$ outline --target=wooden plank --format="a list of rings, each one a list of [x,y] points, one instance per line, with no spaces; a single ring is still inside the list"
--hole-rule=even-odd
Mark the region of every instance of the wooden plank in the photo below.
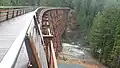
[[[33,52],[31,46],[30,46],[30,41],[29,41],[28,36],[25,37],[25,45],[27,50],[29,61],[30,64],[29,64],[29,67],[37,68],[38,67],[36,62],[36,59],[34,58]],[[31,66],[30,65],[31,65]]]
[[[0,23],[0,40],[1,48],[3,45],[3,48],[5,44],[6,45],[5,48],[5,50],[1,50],[0,52],[4,53],[1,55],[0,56],[1,61],[0,64],[0,68],[13,68],[18,57],[18,55],[20,51],[22,44],[23,41],[27,30],[29,26],[30,22],[32,18],[31,16],[33,16],[33,12],[32,12],[30,13],[29,13],[25,15],[18,17],[8,21],[3,21],[5,22]],[[4,51],[5,51],[5,53],[1,52]],[[24,23],[27,22],[26,24]]]
[[[52,35],[49,28],[48,27],[48,31],[49,35]]]
[[[53,43],[51,39],[50,41],[51,47],[51,52],[53,53],[51,53],[53,57],[54,67],[54,68],[58,68],[57,62],[54,49],[53,47]]]
[[[38,55],[38,54],[35,43],[32,38],[33,37],[28,37],[31,45],[30,45],[32,49],[34,57],[35,57],[38,67],[38,68],[42,68],[40,61],[40,59]]]
[[[43,35],[43,38],[53,38],[53,35]]]
[[[40,34],[40,32],[37,22],[35,15],[32,17],[34,18],[34,22],[36,31],[38,31],[39,36]]]

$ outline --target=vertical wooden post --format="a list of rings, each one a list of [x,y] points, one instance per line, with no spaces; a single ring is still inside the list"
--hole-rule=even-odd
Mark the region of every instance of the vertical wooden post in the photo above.
[[[8,20],[9,12],[8,10],[7,12],[7,16],[6,20]]]
[[[0,23],[2,21],[1,18],[1,10],[0,13]]]
[[[32,38],[28,36],[26,36],[25,41],[26,47],[28,54],[29,59],[31,64],[32,64],[32,68],[42,68],[38,54],[36,48],[35,44]]]
[[[35,15],[33,16],[34,20],[35,28],[38,34],[40,35],[39,27],[38,26],[37,21],[35,17]]]
[[[18,15],[18,9],[16,15],[17,17]]]
[[[12,18],[14,18],[14,10],[13,8]]]
[[[50,52],[50,59],[49,63],[50,61],[49,66],[51,68],[53,68],[53,61],[51,49],[51,46],[49,46]]]
[[[27,35],[25,38],[25,45],[27,50],[29,61],[32,66],[32,68],[36,68],[39,67],[35,64],[37,64],[34,57],[32,49],[30,46],[30,41]]]

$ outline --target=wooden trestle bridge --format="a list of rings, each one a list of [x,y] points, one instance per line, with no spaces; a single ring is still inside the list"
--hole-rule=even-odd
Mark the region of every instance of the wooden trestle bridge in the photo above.
[[[24,63],[28,63],[26,65],[26,67],[31,68],[58,68],[58,66],[56,58],[58,54],[62,49],[61,38],[63,34],[66,29],[68,17],[69,8],[55,7],[37,7],[25,6],[27,7],[22,6],[20,7],[0,7],[0,68],[24,68]],[[26,55],[27,53],[27,57],[23,57]]]

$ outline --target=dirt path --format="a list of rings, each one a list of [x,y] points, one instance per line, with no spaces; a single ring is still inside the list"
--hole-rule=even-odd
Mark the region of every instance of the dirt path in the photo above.
[[[62,64],[60,63],[64,64],[62,63],[69,64],[79,64],[86,67],[87,68],[107,68],[105,67],[98,62],[90,56],[90,54],[84,49],[86,48],[81,47],[81,49],[76,49],[79,48],[75,45],[71,45],[66,43],[63,43],[63,50],[60,54],[59,52],[58,60],[58,64]]]

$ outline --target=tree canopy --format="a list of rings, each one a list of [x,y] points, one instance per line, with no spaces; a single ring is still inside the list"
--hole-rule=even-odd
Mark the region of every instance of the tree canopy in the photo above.
[[[0,0],[0,6],[36,6],[40,5],[40,0]]]
[[[91,48],[92,48],[93,55],[94,55],[98,58],[99,58],[100,61],[106,64],[110,65],[111,68],[115,68],[118,67],[116,68],[120,67],[119,63],[120,59],[119,60],[120,56],[120,51],[119,53],[120,47],[120,21],[119,23],[120,19],[120,7],[119,5],[116,5],[109,7],[104,10],[103,12],[99,13],[98,13],[93,22],[93,23],[90,33],[89,39]],[[99,51],[101,52],[98,52]]]

